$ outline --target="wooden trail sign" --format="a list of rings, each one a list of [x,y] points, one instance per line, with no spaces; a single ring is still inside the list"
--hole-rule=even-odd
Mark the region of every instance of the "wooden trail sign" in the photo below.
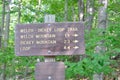
[[[15,33],[15,51],[16,55],[21,56],[33,56],[42,55],[46,56],[67,55],[78,55],[83,54],[85,53],[84,36],[84,27],[83,23],[79,22],[70,22],[66,23],[51,23],[33,24],[19,24],[16,26]]]
[[[40,62],[36,64],[35,72],[35,76],[36,80],[65,80],[65,67],[63,62],[49,62],[43,63],[45,62]]]

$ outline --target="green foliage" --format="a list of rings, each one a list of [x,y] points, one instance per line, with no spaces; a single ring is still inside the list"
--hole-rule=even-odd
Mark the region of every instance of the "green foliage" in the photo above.
[[[85,43],[86,41],[86,58],[85,58],[81,61],[80,61],[77,63],[72,63],[68,61],[65,62],[68,67],[66,73],[67,77],[72,78],[77,77],[75,76],[79,75],[83,77],[89,77],[91,79],[93,75],[93,74],[97,73],[101,73],[101,72],[105,74],[106,75],[111,73],[114,69],[112,69],[110,65],[111,65],[112,61],[111,59],[110,61],[110,56],[112,56],[108,54],[112,54],[108,52],[110,51],[95,53],[95,48],[101,40],[105,40],[104,45],[103,43],[104,47],[108,42],[109,39],[107,39],[109,35],[99,36],[97,35],[99,31],[100,30],[95,29],[93,30],[92,30],[90,34],[86,34],[85,39],[86,37],[85,41],[86,39]],[[107,47],[108,50],[109,48],[109,46],[105,46]]]
[[[90,33],[86,32],[85,33],[85,38],[86,54],[86,58],[85,58],[81,61],[76,62],[75,60],[74,62],[73,56],[60,56],[56,57],[56,60],[65,62],[66,66],[67,66],[66,71],[66,78],[68,79],[73,78],[71,79],[75,79],[80,76],[81,77],[88,77],[92,79],[93,74],[98,73],[110,74],[114,71],[114,68],[111,67],[111,65],[115,65],[117,64],[116,62],[111,60],[111,57],[120,54],[120,38],[119,40],[120,34],[120,17],[119,0],[110,0],[108,8],[108,22],[106,30],[104,35],[98,35],[98,34],[103,31],[96,29],[97,16],[98,14],[98,8],[102,5],[98,5],[98,1],[95,1],[95,5],[94,22],[93,27]],[[14,48],[14,29],[17,22],[18,15],[19,5],[20,2],[15,0],[12,7],[11,8],[11,17],[10,30],[9,35],[10,35],[8,47],[5,48],[5,47],[0,48],[0,68],[5,63],[7,67],[5,72],[7,75],[7,77],[13,77],[16,75],[21,77],[25,76],[27,67],[28,67],[29,71],[27,72],[29,76],[33,76],[31,77],[33,78],[36,61],[38,58],[42,60],[43,62],[43,57],[32,57],[34,56],[28,57],[19,57],[15,55]],[[65,0],[42,0],[41,5],[40,7],[37,0],[22,0],[21,5],[21,10],[20,8],[21,14],[21,23],[39,23],[44,22],[44,15],[49,14],[55,14],[56,16],[56,21],[59,22],[63,22],[64,20],[64,10]],[[74,12],[77,17],[76,20],[78,20],[78,5],[77,1],[79,0],[68,0],[68,21],[72,21],[73,19],[73,14],[72,9],[73,7],[75,12]],[[99,44],[97,43],[103,40],[104,42],[104,44],[98,46],[105,46],[103,47],[107,50],[105,52],[95,53],[95,47]],[[2,15],[2,1],[0,1],[0,15]],[[0,71],[0,74],[4,72],[4,71],[2,68]],[[86,0],[84,0],[85,5],[86,4]],[[0,19],[2,18],[1,16]]]

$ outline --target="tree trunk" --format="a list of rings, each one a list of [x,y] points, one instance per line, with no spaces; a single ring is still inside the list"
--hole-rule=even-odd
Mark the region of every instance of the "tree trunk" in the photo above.
[[[4,63],[3,66],[3,80],[6,80],[6,63]]]
[[[79,11],[78,9],[79,13],[79,21],[84,21],[84,0],[78,0],[78,7]]]
[[[3,20],[2,24],[3,28],[1,29],[5,28],[4,33],[4,47],[6,48],[8,45],[9,35],[9,31],[10,17],[10,8],[9,3],[10,5],[10,0],[7,0],[8,5],[7,3],[5,6],[5,1],[3,0],[3,16],[2,20]],[[6,67],[7,63],[3,63],[3,80],[6,80]],[[5,17],[5,7],[6,9],[6,18]],[[5,21],[4,20],[6,19],[6,22],[5,27],[4,25]]]
[[[86,11],[87,15],[86,22],[87,22],[86,27],[87,30],[90,31],[92,27],[93,19],[94,7],[94,0],[87,0],[87,1],[86,5],[87,3],[86,8],[87,8]]]
[[[79,21],[82,21],[83,23],[84,19],[84,0],[78,0],[78,11],[79,17]],[[80,55],[78,60],[82,61],[81,60],[85,57],[84,55]]]
[[[18,7],[19,5],[18,14],[18,23],[22,22],[20,21],[21,15],[21,4],[22,0],[19,0],[19,2]]]
[[[94,74],[93,79],[94,80],[103,80],[103,74]]]
[[[41,8],[41,4],[42,0],[38,0],[38,5],[39,11]]]
[[[78,11],[79,21],[83,22],[84,20],[84,0],[78,0]],[[79,61],[84,60],[82,59],[86,56],[83,55],[78,56],[74,57],[77,58],[75,59]],[[77,75],[78,79],[82,78],[78,75],[78,77]]]
[[[102,30],[102,34],[100,33],[99,35],[104,35],[106,27],[107,21],[107,11],[106,13],[108,1],[106,0],[99,0],[100,5],[103,5],[101,6],[100,6],[99,10],[98,19],[98,28]],[[100,53],[103,52],[101,53],[105,52],[106,49],[105,48],[103,45],[104,44],[104,40],[103,40],[99,42],[98,41],[98,46],[97,46],[95,51],[97,52],[95,53]],[[103,74],[102,73],[100,74],[96,74],[93,76],[93,80],[103,80]]]
[[[2,0],[2,23],[0,29],[0,47],[2,47],[2,43],[3,31],[5,19],[5,0]]]
[[[8,4],[6,6],[6,13],[7,11],[6,18],[6,24],[4,34],[4,47],[7,47],[8,45],[9,36],[9,32],[10,20],[10,7],[9,3],[10,5],[10,0],[7,1]]]
[[[99,0],[100,5],[104,5],[102,6],[100,6],[98,16],[98,28],[105,30],[107,22],[107,14],[106,10],[107,10],[108,1],[106,0]]]
[[[74,6],[72,6],[72,19],[74,23],[76,20],[76,18]]]
[[[3,31],[5,20],[5,0],[2,0],[2,24],[0,30],[1,30],[0,37],[0,47],[2,47],[2,41],[3,35]],[[4,62],[3,65],[1,67],[3,71],[2,75],[1,80],[6,80],[6,76],[5,72],[6,68],[6,64]]]
[[[68,0],[65,0],[65,7],[64,16],[65,14],[64,20],[67,21],[68,21]]]
[[[2,31],[0,27],[0,49],[2,45]]]
[[[29,68],[28,65],[29,67],[29,61],[28,64],[26,64],[24,75],[24,80],[27,80],[27,76]]]

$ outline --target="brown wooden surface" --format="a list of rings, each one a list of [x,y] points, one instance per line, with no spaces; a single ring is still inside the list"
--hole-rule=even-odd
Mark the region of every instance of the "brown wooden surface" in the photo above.
[[[38,55],[51,56],[55,55],[53,56],[60,55],[76,55],[83,54],[85,53],[84,36],[84,28],[83,23],[79,22],[73,22],[75,23],[71,22],[73,23],[68,22],[70,23],[51,23],[35,24],[19,24],[16,26],[15,33],[15,49],[16,55],[21,56],[33,56]],[[42,37],[36,38],[36,35],[47,35],[45,34],[50,35],[48,34],[53,34],[53,37],[46,37],[48,38]],[[48,43],[44,44],[44,43],[37,44],[35,43],[39,41],[54,41],[51,43],[52,42]],[[42,29],[41,28],[45,29],[50,28],[53,30],[49,31],[43,31],[45,30],[38,32],[38,29]],[[77,28],[79,30],[75,31],[74,30],[72,31],[67,30],[70,28]],[[60,31],[54,31],[59,28],[64,28],[64,30],[59,32]],[[29,42],[29,40],[31,44],[21,44],[21,42],[26,42],[24,41]],[[25,48],[24,47],[28,47],[31,49],[25,50],[21,50]],[[65,34],[69,34],[69,36],[67,35]],[[25,35],[27,36],[24,36]],[[30,37],[31,36],[33,37]]]
[[[43,63],[45,62],[41,62],[36,64],[35,73],[35,79],[38,80],[65,80],[65,67],[63,62],[49,62]]]

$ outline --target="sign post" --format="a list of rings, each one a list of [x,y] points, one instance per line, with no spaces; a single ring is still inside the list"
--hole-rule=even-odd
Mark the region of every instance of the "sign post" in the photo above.
[[[46,23],[54,23],[55,21],[55,15],[45,15],[44,22]],[[55,62],[55,56],[45,56],[45,62]],[[48,54],[51,54],[51,52],[52,51],[48,50]],[[49,26],[48,27],[51,25],[49,24],[48,24]],[[54,35],[53,35],[54,37],[56,36]]]
[[[55,16],[53,15],[49,15],[45,16],[45,23],[39,24],[18,24],[15,29],[15,51],[16,55],[21,56],[45,56],[45,61],[44,63],[42,62],[37,63],[36,66],[35,72],[36,80],[65,80],[65,78],[64,71],[65,67],[63,62],[55,62],[55,56],[62,55],[80,55],[85,53],[84,36],[84,26],[82,22],[71,22],[55,23]]]

